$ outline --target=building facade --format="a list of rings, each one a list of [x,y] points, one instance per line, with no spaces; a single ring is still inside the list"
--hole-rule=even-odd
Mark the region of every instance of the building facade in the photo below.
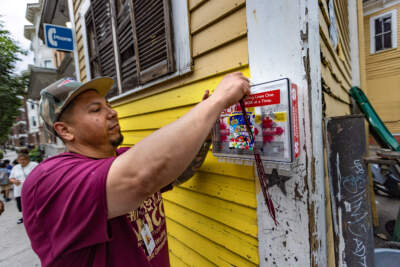
[[[40,91],[52,83],[63,77],[75,77],[75,68],[72,53],[48,48],[45,43],[43,28],[45,24],[54,24],[64,26],[68,26],[69,18],[68,6],[66,1],[53,1],[41,0],[37,3],[27,4],[26,17],[33,25],[25,25],[25,37],[31,41],[31,50],[34,54],[34,64],[29,66],[30,76],[28,91],[28,115],[30,128],[45,152],[45,158],[63,152],[65,148],[61,140],[50,134],[44,129],[42,120],[38,114]]]
[[[364,2],[364,19],[365,37],[364,41],[367,82],[367,95],[382,120],[398,141],[400,140],[400,95],[399,91],[400,83],[400,49],[398,46],[400,35],[399,19],[400,5],[400,1],[375,1],[369,0]]]
[[[41,13],[42,1],[35,3],[28,3],[27,6],[25,16],[28,21],[32,23],[31,25],[24,25],[24,34],[25,38],[31,41],[30,49],[34,56],[34,60],[33,65],[28,66],[31,73],[36,68],[54,69],[52,50],[46,47],[44,43],[38,38],[37,33],[39,28]],[[47,143],[46,136],[43,127],[43,123],[39,115],[39,111],[38,109],[39,103],[38,99],[33,97],[30,93],[29,87],[28,90],[28,96],[25,102],[27,113],[27,120],[29,140],[29,144],[33,146],[42,146]]]
[[[364,87],[365,81],[363,42],[358,42],[364,35],[362,2],[343,0],[276,1],[238,0],[164,0],[150,1],[120,0],[69,0],[68,5],[76,46],[74,57],[77,78],[84,82],[100,75],[114,77],[115,85],[107,98],[118,113],[125,146],[134,145],[157,129],[177,119],[199,102],[206,88],[213,91],[225,74],[234,71],[242,71],[254,84],[289,77],[298,87],[300,137],[300,157],[290,166],[278,163],[264,163],[268,173],[273,169],[290,177],[286,184],[286,195],[277,186],[269,189],[276,207],[279,226],[275,227],[265,207],[254,167],[220,161],[210,152],[204,164],[194,178],[163,195],[167,224],[171,266],[184,266],[194,264],[200,266],[335,266],[332,219],[329,200],[329,187],[324,156],[323,121],[327,117],[351,114],[353,105],[348,93],[352,86]]]

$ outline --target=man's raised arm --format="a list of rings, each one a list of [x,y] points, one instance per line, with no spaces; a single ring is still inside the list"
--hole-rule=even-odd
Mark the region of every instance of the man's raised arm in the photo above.
[[[239,72],[226,75],[212,95],[207,99],[198,104],[186,114],[174,122],[158,130],[138,143],[126,152],[115,159],[109,171],[107,179],[107,195],[108,217],[111,218],[125,214],[133,209],[137,208],[144,199],[174,181],[187,167],[193,160],[221,112],[226,108],[236,103],[250,92],[249,80]]]

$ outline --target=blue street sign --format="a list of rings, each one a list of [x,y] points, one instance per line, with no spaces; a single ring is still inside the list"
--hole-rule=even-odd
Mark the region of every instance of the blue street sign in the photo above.
[[[73,51],[74,49],[74,43],[72,30],[69,28],[57,25],[45,24],[44,23],[45,42],[47,47],[59,50],[68,51]]]

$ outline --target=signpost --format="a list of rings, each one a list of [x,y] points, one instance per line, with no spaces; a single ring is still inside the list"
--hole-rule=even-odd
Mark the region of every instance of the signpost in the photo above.
[[[69,52],[74,50],[74,41],[73,36],[72,29],[58,25],[44,24],[45,42],[47,47],[59,50],[65,51],[69,51]]]

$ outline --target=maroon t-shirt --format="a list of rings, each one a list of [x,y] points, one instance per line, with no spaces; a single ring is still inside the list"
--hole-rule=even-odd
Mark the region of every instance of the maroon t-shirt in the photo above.
[[[108,220],[107,215],[106,188],[106,178],[111,165],[115,158],[95,159],[73,153],[63,153],[44,161],[31,172],[24,183],[22,191],[22,200],[24,223],[33,249],[38,255],[43,266],[71,266],[78,267],[99,266],[126,267],[169,266],[169,260],[164,210],[160,193],[155,194],[143,202],[140,208],[140,217],[136,209],[129,214]],[[147,257],[139,229],[143,225],[143,221],[148,225],[156,246],[151,255]],[[118,154],[125,152],[128,148],[118,149]]]

